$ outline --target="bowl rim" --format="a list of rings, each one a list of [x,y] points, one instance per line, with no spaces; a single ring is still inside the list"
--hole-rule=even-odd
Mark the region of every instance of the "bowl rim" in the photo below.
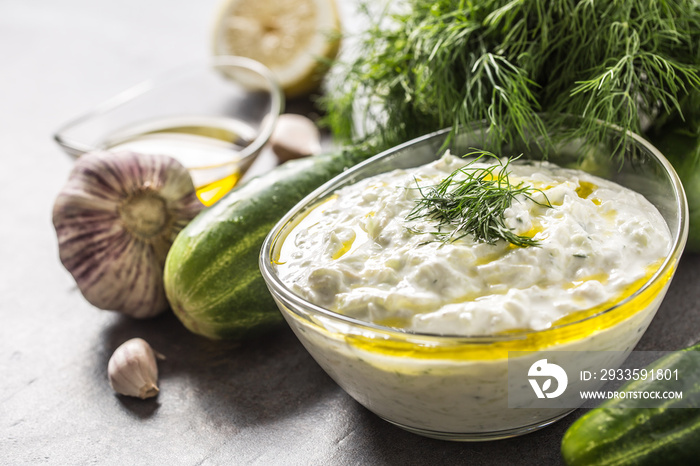
[[[270,138],[280,114],[284,111],[284,96],[276,77],[271,70],[261,63],[250,58],[239,56],[229,56],[221,55],[211,57],[205,61],[198,61],[183,65],[132,86],[120,92],[84,113],[68,121],[59,127],[53,134],[53,139],[67,154],[76,158],[86,153],[101,149],[85,143],[67,138],[64,133],[85,122],[108,113],[129,102],[158,88],[180,79],[183,75],[204,69],[210,69],[214,71],[221,67],[237,67],[251,71],[262,77],[269,88],[270,98],[270,113],[261,121],[261,129],[253,141],[238,152],[235,160],[213,165],[192,167],[189,169],[206,169],[224,167],[231,164],[237,164],[260,151]]]
[[[395,153],[429,140],[442,137],[447,138],[454,128],[448,127],[413,139],[381,152],[348,169],[325,183],[306,196],[284,215],[266,236],[259,255],[259,269],[271,293],[276,294],[290,304],[289,309],[301,318],[305,318],[300,309],[326,317],[338,322],[394,337],[403,338],[409,337],[465,343],[492,343],[527,339],[528,337],[575,326],[610,313],[630,302],[645,292],[663,276],[667,274],[672,265],[678,262],[685,246],[688,234],[689,222],[689,213],[686,196],[680,178],[671,164],[650,142],[633,132],[627,130],[627,136],[650,153],[660,163],[670,180],[674,193],[674,206],[678,216],[678,229],[676,235],[672,234],[672,245],[663,262],[647,280],[629,296],[600,311],[573,321],[563,323],[538,330],[524,329],[497,335],[464,335],[421,332],[385,326],[347,316],[312,303],[293,292],[275,273],[271,258],[272,248],[283,229],[292,219],[307,207],[322,200],[336,190],[338,186],[368,165],[389,157]],[[483,128],[484,120],[464,125],[465,130]],[[621,127],[610,123],[598,121],[619,134],[623,131]]]

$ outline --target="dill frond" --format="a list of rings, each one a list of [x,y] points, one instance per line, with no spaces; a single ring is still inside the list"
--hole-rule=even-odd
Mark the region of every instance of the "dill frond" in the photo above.
[[[581,117],[581,124],[571,129],[570,138],[582,138],[594,145],[606,140],[609,129],[600,120],[640,134],[644,128],[644,121],[670,114],[684,115],[681,103],[689,93],[700,91],[700,3],[695,0],[628,0],[606,1],[574,0],[403,0],[406,11],[377,18],[360,38],[356,56],[335,66],[341,79],[329,89],[321,104],[327,114],[326,121],[338,139],[352,144],[371,137],[378,151],[450,125],[456,128],[475,121],[486,120],[492,151],[509,144],[527,134],[546,137],[548,130],[569,125],[569,114]],[[541,114],[561,115],[544,124]],[[629,142],[623,139],[619,144],[624,147]]]
[[[509,182],[509,164],[520,157],[511,157],[504,162],[491,152],[476,149],[463,157],[474,157],[468,164],[456,170],[436,185],[427,187],[416,186],[420,195],[413,210],[407,215],[407,220],[430,219],[436,223],[437,231],[431,232],[439,241],[446,242],[454,241],[468,235],[472,235],[476,241],[492,244],[501,239],[519,247],[536,246],[540,243],[530,237],[515,234],[505,223],[505,213],[517,196],[523,196],[543,206],[552,207],[549,203],[543,204],[532,199],[531,194],[537,190],[522,183],[514,185]],[[473,165],[485,157],[492,158],[497,162],[482,168]]]

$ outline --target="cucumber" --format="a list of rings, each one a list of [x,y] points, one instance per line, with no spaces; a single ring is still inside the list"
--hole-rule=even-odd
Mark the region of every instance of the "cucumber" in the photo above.
[[[698,253],[700,249],[700,135],[690,135],[683,132],[683,128],[679,126],[673,127],[668,125],[665,132],[651,140],[652,142],[671,163],[678,174],[684,188],[689,208],[689,219],[690,227],[686,247],[686,251]]]
[[[167,256],[164,272],[164,283],[167,298],[175,314],[188,329],[211,339],[227,339],[238,340],[257,335],[281,323],[283,319],[267,289],[258,267],[258,255],[265,237],[282,216],[307,194],[345,169],[367,158],[370,153],[355,151],[311,157],[288,162],[236,188],[210,208],[204,210],[178,234]]]
[[[700,252],[700,90],[694,90],[681,101],[679,110],[674,111],[664,117],[660,117],[644,136],[651,141],[671,163],[681,179],[688,202],[690,227],[685,251]]]
[[[697,464],[700,454],[700,362],[700,355],[692,353],[700,350],[700,343],[689,348],[664,356],[648,366],[647,370],[667,369],[678,370],[679,381],[639,380],[627,383],[619,390],[632,391],[683,391],[683,398],[665,401],[663,407],[653,408],[635,408],[635,399],[612,399],[591,410],[571,425],[563,437],[561,449],[564,460],[569,466],[588,465],[646,465]]]

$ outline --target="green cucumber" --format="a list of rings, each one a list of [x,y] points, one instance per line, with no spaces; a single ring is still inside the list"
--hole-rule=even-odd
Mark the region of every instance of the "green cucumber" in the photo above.
[[[678,370],[678,380],[638,380],[627,383],[619,389],[629,392],[638,391],[682,391],[684,398],[665,401],[663,407],[653,408],[635,408],[636,400],[627,398],[611,399],[594,408],[572,424],[563,437],[561,450],[565,461],[569,466],[588,465],[643,465],[696,464],[700,458],[700,363],[700,356],[691,352],[700,351],[700,343],[689,348],[664,356],[648,366],[647,370]]]
[[[681,179],[688,202],[690,227],[685,251],[700,252],[700,89],[696,89],[681,100],[679,109],[657,119],[654,125],[650,127],[645,135],[661,152],[671,163]]]
[[[690,228],[686,246],[686,250],[692,252],[700,252],[700,135],[691,135],[684,132],[682,127],[667,125],[664,132],[654,138],[652,142],[672,164],[682,182],[688,203]]]
[[[242,339],[259,334],[281,323],[283,319],[267,289],[258,267],[258,256],[265,237],[273,227],[298,201],[325,182],[349,167],[368,157],[369,153],[356,151],[316,156],[288,162],[259,177],[255,178],[235,189],[211,207],[203,211],[178,234],[167,256],[164,272],[164,282],[167,298],[175,314],[190,331],[212,339]]]

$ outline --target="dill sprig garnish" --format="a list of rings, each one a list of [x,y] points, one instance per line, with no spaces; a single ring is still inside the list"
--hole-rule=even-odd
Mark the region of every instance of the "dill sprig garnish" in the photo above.
[[[538,190],[522,183],[511,185],[509,175],[509,165],[521,156],[511,157],[504,161],[494,154],[483,150],[476,150],[463,157],[474,157],[470,162],[456,170],[437,184],[429,187],[417,185],[416,189],[420,192],[420,198],[416,200],[416,205],[406,218],[410,221],[426,218],[437,222],[437,231],[431,232],[439,241],[446,242],[455,241],[467,235],[473,235],[475,240],[492,244],[499,240],[504,240],[518,247],[537,246],[539,242],[530,237],[516,234],[505,224],[505,213],[517,196],[522,196],[544,206],[551,207],[548,201],[545,205],[533,199],[531,194]],[[485,157],[491,157],[497,162],[492,165],[477,167],[473,165]]]

